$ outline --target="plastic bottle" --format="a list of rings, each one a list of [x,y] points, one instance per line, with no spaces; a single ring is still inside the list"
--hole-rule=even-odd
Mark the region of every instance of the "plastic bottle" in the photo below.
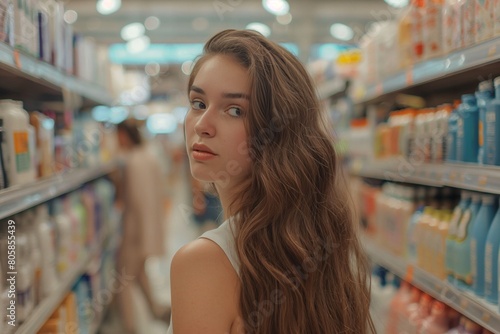
[[[403,310],[407,308],[410,300],[411,294],[411,286],[405,281],[401,281],[401,285],[399,289],[394,296],[391,302],[389,309],[389,313],[387,324],[387,334],[397,334],[398,323],[403,316]]]
[[[475,39],[475,43],[480,43],[489,39],[493,37],[494,27],[494,0],[474,0],[475,6],[475,17],[474,21]]]
[[[28,234],[26,232],[26,222],[22,221],[22,216],[17,216],[13,219],[16,223],[16,267],[18,275],[16,277],[16,319],[20,322],[22,322],[28,318],[34,307],[34,293],[33,289],[35,274],[31,256],[32,249]]]
[[[462,103],[459,109],[459,113],[457,137],[457,161],[477,163],[479,143],[479,111],[477,107],[475,95],[467,94],[462,96]]]
[[[450,222],[446,243],[445,266],[448,279],[449,282],[455,282],[455,277],[456,264],[455,262],[456,258],[455,253],[457,233],[463,214],[467,209],[471,202],[471,193],[466,191],[461,191],[461,200],[458,205],[453,212],[452,218]]]
[[[486,156],[485,152],[487,151],[486,146],[485,137],[486,139],[486,112],[487,106],[492,99],[494,99],[494,89],[492,81],[484,81],[479,84],[478,90],[475,94],[477,99],[477,105],[479,109],[479,146],[478,161],[481,165],[486,163]]]
[[[29,224],[26,230],[29,240],[31,252],[31,263],[33,264],[34,278],[33,287],[34,305],[36,306],[42,300],[41,281],[43,274],[43,267],[41,250],[38,239],[37,234],[36,228],[32,228]],[[27,210],[21,218],[23,222],[35,222],[36,219],[33,210]]]
[[[476,37],[474,23],[475,25],[475,9],[474,0],[460,0],[458,1],[460,8],[460,16],[462,20],[462,47],[466,48],[474,44]]]
[[[444,333],[449,329],[448,325],[447,310],[446,306],[441,302],[435,300],[432,304],[430,316],[425,319],[422,323],[421,330],[420,328],[419,334],[440,334]]]
[[[447,278],[446,265],[445,266],[446,258],[446,242],[450,224],[452,218],[452,214],[448,211],[443,214],[440,222],[438,226],[438,232],[437,230],[438,238],[437,243],[436,276],[441,279],[445,280]]]
[[[64,275],[69,268],[71,263],[70,259],[71,241],[71,230],[72,226],[70,218],[66,214],[63,209],[62,198],[58,198],[52,201],[53,210],[52,213],[55,223],[56,223],[58,239],[57,250],[57,270],[59,275]]]
[[[446,334],[463,334],[465,330],[465,327],[467,319],[463,316],[462,316],[459,321],[459,324],[455,327],[446,332]]]
[[[443,23],[442,18],[443,12],[444,0],[428,0],[425,5],[424,26],[423,32],[425,44],[424,49],[424,59],[430,59],[442,55],[444,51],[442,38],[443,34]]]
[[[419,303],[418,308],[411,313],[409,317],[409,333],[419,333],[421,329],[423,322],[426,318],[430,316],[431,307],[432,299],[429,295],[424,293],[420,299]]]
[[[477,295],[483,298],[485,289],[485,254],[486,240],[491,225],[497,210],[497,198],[492,195],[483,195],[481,207],[475,220],[473,226],[471,245],[471,262],[473,286],[473,292]]]
[[[465,324],[465,329],[464,334],[481,334],[482,332],[482,327],[470,320],[466,319]]]
[[[58,277],[56,271],[55,237],[54,228],[49,219],[48,209],[47,204],[42,204],[35,209],[36,214],[35,225],[35,229],[41,251],[42,268],[43,268],[41,279],[41,294],[42,298],[51,295],[58,287],[57,283],[58,281]]]
[[[452,107],[451,104],[443,104],[436,113],[435,118],[435,131],[433,135],[432,158],[433,163],[441,163],[446,160],[447,149],[446,145],[447,139],[449,118],[452,111]]]
[[[498,256],[500,240],[500,210],[498,210],[494,218],[487,236],[485,251],[485,296],[488,301],[494,304],[498,303]]]
[[[46,177],[53,174],[54,154],[54,120],[39,112],[35,111],[35,112],[30,113],[30,122],[35,129],[36,134],[37,170],[38,177]]]
[[[481,195],[474,193],[472,196],[472,201],[470,206],[465,211],[462,216],[462,218],[458,227],[456,236],[455,257],[455,276],[458,287],[465,289],[470,289],[472,286],[472,277],[470,256],[471,250],[472,231],[473,231],[475,219],[481,207]]]
[[[453,162],[457,161],[457,146],[458,126],[458,122],[460,118],[458,108],[455,108],[450,115],[448,122],[448,131],[446,145],[447,149],[446,156],[446,161]]]
[[[411,287],[410,298],[406,302],[407,305],[402,305],[402,311],[400,314],[400,318],[397,329],[397,333],[410,333],[413,327],[410,322],[410,318],[413,314],[417,313],[420,305],[420,301],[422,296],[422,292],[415,287]]]
[[[410,220],[408,228],[407,241],[408,239],[407,248],[407,252],[408,260],[412,263],[416,263],[417,259],[417,240],[415,228],[423,213],[424,212],[425,204],[426,188],[422,187],[418,187],[416,191],[416,210],[413,214]]]
[[[32,164],[32,155],[35,152],[30,152],[29,148],[30,138],[33,132],[33,128],[29,124],[29,118],[28,114],[23,108],[21,102],[10,100],[0,100],[0,117],[3,121],[4,132],[3,145],[2,149],[4,156],[9,186],[34,182],[36,174]]]
[[[485,141],[486,149],[485,153],[486,155],[486,159],[485,163],[491,165],[500,165],[500,147],[498,144],[500,141],[500,77],[498,77],[494,80],[495,90],[495,99],[492,100],[487,104],[486,109],[485,121],[486,133]]]
[[[424,241],[425,243],[425,239],[427,232],[427,227],[429,224],[433,214],[434,210],[432,207],[425,207],[424,211],[420,218],[415,227],[416,238],[417,242],[417,265],[421,268],[425,268],[426,263],[425,262],[425,258],[426,251]]]
[[[493,9],[494,17],[494,36],[499,36],[500,34],[500,1],[498,0],[494,0],[494,11]]]
[[[87,237],[87,213],[82,203],[81,196],[81,189],[70,194],[71,202],[71,206],[74,213],[78,220],[79,224],[77,228],[76,234],[73,235],[73,241],[77,246],[77,257],[79,261],[82,260],[85,253],[84,251],[85,249]]]
[[[439,236],[438,232],[438,228],[444,213],[440,210],[434,210],[431,215],[431,218],[427,227],[427,233],[426,233],[423,241],[425,249],[424,250],[425,254],[424,267],[425,270],[434,275],[436,275],[437,269],[437,252]]]

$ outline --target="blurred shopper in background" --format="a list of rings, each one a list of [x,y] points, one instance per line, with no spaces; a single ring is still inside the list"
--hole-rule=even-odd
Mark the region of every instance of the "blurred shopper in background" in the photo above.
[[[192,177],[193,212],[194,221],[197,225],[201,234],[207,231],[218,227],[222,222],[222,215],[223,217],[222,209],[219,198],[213,192],[210,188],[210,184],[202,182]]]
[[[146,271],[145,264],[147,259],[155,256],[159,257],[165,255],[165,183],[160,163],[150,149],[144,143],[138,127],[133,120],[127,120],[117,125],[118,142],[124,157],[124,169],[118,185],[117,194],[118,200],[123,212],[122,231],[123,229],[122,241],[118,251],[117,260],[118,271],[134,277],[133,281],[139,285],[155,317],[167,321],[169,311],[157,304],[152,293],[150,284]],[[117,295],[117,300],[124,326],[129,333],[135,333],[137,329],[134,320],[132,284],[127,284]]]

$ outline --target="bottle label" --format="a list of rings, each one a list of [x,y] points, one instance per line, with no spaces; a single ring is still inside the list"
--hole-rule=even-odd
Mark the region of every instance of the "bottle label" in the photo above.
[[[472,217],[472,214],[470,210],[466,210],[468,211],[465,211],[458,227],[457,234],[457,240],[460,242],[464,240],[467,236],[467,230]]]
[[[16,168],[16,172],[19,173],[25,172],[30,170],[31,164],[30,156],[29,151],[29,136],[27,131],[18,131],[13,133],[13,137],[15,160]]]
[[[484,127],[483,122],[481,119],[479,122],[479,146],[482,147],[484,146]]]

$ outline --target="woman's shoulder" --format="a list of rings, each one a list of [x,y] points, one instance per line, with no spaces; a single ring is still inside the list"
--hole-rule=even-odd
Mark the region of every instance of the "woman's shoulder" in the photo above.
[[[215,330],[203,332],[216,332],[215,329],[228,330],[238,315],[237,311],[239,299],[239,282],[238,277],[222,249],[211,240],[200,238],[189,243],[177,251],[171,263],[171,284],[173,312],[173,321],[182,333],[202,332],[202,329],[211,328]]]
[[[202,271],[206,272],[223,270],[226,271],[234,271],[232,266],[223,249],[216,243],[209,239],[203,238],[199,238],[183,246],[176,252],[172,261],[172,273],[175,273],[177,268],[181,271],[194,271],[192,272]]]

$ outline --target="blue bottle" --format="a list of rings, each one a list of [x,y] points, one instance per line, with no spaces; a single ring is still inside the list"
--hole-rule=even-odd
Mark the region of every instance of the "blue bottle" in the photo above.
[[[457,161],[457,143],[458,121],[459,119],[458,108],[451,113],[448,122],[448,133],[446,139],[446,161],[453,162]]]
[[[487,238],[485,250],[485,296],[488,301],[495,304],[498,304],[498,261],[500,238],[500,210],[498,210],[491,225]]]
[[[479,111],[479,142],[478,161],[481,165],[486,163],[486,157],[485,153],[486,149],[486,126],[485,128],[486,120],[485,118],[487,106],[494,97],[495,93],[493,83],[490,79],[489,81],[484,81],[479,84],[478,90],[475,94],[477,100],[477,104]]]
[[[486,157],[486,164],[493,165],[500,165],[500,94],[500,77],[497,77],[494,82],[495,82],[495,93],[496,97],[487,104],[485,118],[486,138],[485,136],[486,149],[485,153]]]
[[[472,288],[472,279],[471,256],[470,258],[471,248],[472,232],[474,228],[474,223],[481,206],[481,196],[475,192],[472,196],[472,201],[469,207],[464,211],[457,230],[455,250],[455,259],[454,263],[455,267],[455,277],[458,288],[469,290]]]
[[[479,111],[475,96],[471,94],[462,95],[462,103],[458,109],[459,119],[458,118],[457,139],[457,161],[473,163],[477,163],[479,144]]]
[[[455,282],[455,265],[456,255],[455,250],[456,244],[456,240],[458,228],[463,215],[470,205],[471,201],[471,193],[467,191],[462,190],[461,195],[461,200],[455,209],[454,209],[447,236],[446,243],[445,263],[448,280],[451,284]]]
[[[485,292],[485,254],[486,240],[491,225],[497,210],[497,198],[493,195],[483,195],[482,198],[481,208],[473,224],[472,238],[471,243],[471,265],[472,269],[473,291],[477,296],[484,297]]]

